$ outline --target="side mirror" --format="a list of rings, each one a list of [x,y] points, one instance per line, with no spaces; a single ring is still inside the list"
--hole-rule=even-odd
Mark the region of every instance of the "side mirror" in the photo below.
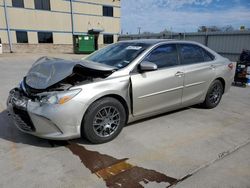
[[[149,71],[153,71],[157,70],[157,65],[154,63],[147,61],[143,61],[141,62],[139,67],[140,71],[144,72]]]

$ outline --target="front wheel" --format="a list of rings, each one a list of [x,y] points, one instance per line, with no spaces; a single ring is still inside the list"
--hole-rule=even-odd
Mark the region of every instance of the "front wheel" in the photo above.
[[[123,106],[117,99],[109,97],[107,97],[96,101],[90,106],[85,115],[82,124],[82,134],[92,143],[104,143],[113,140],[121,131],[126,122],[126,112]]]
[[[203,106],[210,109],[213,108],[214,108],[219,104],[223,94],[223,86],[221,82],[222,81],[216,80],[210,85],[210,86],[207,93],[205,100],[203,103]]]

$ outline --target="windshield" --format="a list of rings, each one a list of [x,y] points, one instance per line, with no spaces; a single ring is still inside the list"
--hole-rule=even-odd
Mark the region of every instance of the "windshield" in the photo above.
[[[99,63],[108,65],[113,66],[119,69],[123,68],[126,66],[137,57],[146,49],[150,46],[149,44],[134,42],[121,42],[123,43],[118,43],[110,45],[92,54],[85,59],[88,60]]]

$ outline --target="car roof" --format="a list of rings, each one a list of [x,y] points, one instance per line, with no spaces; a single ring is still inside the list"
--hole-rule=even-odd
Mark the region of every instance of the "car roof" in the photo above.
[[[153,45],[161,42],[178,41],[177,40],[171,39],[138,39],[136,40],[130,40],[120,41],[118,42],[127,43],[141,43]]]
[[[207,50],[214,55],[218,57],[219,54],[218,54],[214,51],[210,49],[202,44],[195,41],[184,40],[174,39],[137,39],[135,40],[131,40],[119,41],[119,43],[140,43],[145,44],[151,46],[153,46],[160,43],[164,42],[168,43],[166,42],[171,42],[185,44],[190,44],[197,45]]]
[[[164,42],[173,42],[180,43],[195,44],[201,45],[201,44],[194,41],[183,40],[171,39],[137,39],[135,40],[130,40],[120,41],[118,42],[127,43],[141,43],[151,45],[153,45]]]

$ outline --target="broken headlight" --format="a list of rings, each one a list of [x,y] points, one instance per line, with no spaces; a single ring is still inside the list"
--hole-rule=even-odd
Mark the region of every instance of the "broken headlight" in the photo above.
[[[69,101],[70,100],[78,94],[80,93],[81,89],[74,89],[76,90],[72,90],[60,92],[47,93],[46,95],[41,96],[40,102],[42,103],[53,104],[63,104]]]

